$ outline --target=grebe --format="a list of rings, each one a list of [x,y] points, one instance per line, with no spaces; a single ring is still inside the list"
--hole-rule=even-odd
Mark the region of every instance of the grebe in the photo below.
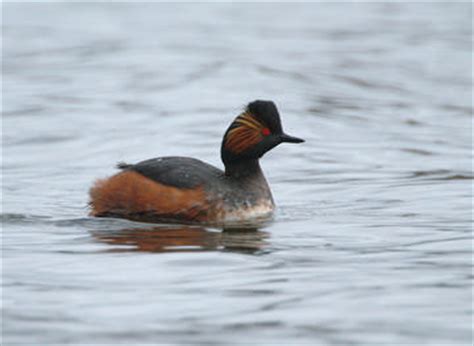
[[[265,153],[283,142],[300,143],[305,140],[285,134],[282,129],[279,113],[275,104],[270,101],[257,100],[248,104],[244,111],[231,124],[224,135],[221,147],[221,158],[225,167],[225,172],[198,159],[183,157],[164,157],[151,159],[134,164],[118,164],[120,172],[106,179],[98,180],[90,190],[91,215],[98,217],[117,217],[146,222],[167,222],[213,224],[229,223],[268,219],[273,215],[275,206],[269,186],[260,167],[259,160]]]

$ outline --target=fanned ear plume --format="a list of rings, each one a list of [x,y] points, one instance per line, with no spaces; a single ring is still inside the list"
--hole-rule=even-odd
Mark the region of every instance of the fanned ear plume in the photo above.
[[[266,127],[249,112],[247,110],[236,118],[227,133],[225,140],[225,148],[237,154],[241,153],[259,143],[263,139]]]

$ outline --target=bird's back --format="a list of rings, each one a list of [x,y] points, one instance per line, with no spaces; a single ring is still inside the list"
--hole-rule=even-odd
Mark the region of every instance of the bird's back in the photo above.
[[[146,160],[133,165],[123,164],[117,166],[125,171],[131,171],[139,173],[145,177],[161,184],[183,189],[192,189],[210,182],[214,179],[221,177],[224,173],[217,168],[200,160],[186,157],[163,157]]]
[[[122,164],[118,166],[122,171],[112,177],[97,181],[90,191],[92,209],[91,214],[97,216],[122,217],[142,221],[178,221],[201,222],[209,219],[209,213],[212,209],[207,190],[208,185],[213,181],[221,179],[222,171],[197,159],[178,157],[165,157],[146,160],[134,165]]]

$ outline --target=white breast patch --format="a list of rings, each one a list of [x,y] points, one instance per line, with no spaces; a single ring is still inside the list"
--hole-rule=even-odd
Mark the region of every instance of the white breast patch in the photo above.
[[[247,221],[255,219],[263,219],[271,217],[273,214],[275,207],[272,201],[268,200],[264,200],[254,205],[243,205],[240,207],[233,209],[224,211],[222,217],[222,221],[227,222],[232,222]]]

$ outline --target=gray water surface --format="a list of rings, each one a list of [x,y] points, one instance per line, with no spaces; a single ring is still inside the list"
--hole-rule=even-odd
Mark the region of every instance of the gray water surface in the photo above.
[[[3,344],[105,344],[130,343],[192,344],[309,344],[314,345],[421,344],[466,345],[472,344],[472,151],[471,62],[472,54],[471,3],[445,3],[353,4],[178,4],[6,3],[3,7],[3,127],[2,139],[3,251]],[[152,157],[173,155],[192,156],[221,167],[218,150],[224,130],[246,103],[255,99],[272,99],[278,104],[286,131],[306,139],[306,144],[279,146],[261,160],[278,206],[274,222],[253,232],[173,225],[164,226],[88,217],[88,190],[95,179],[112,175],[116,161],[135,162]]]

